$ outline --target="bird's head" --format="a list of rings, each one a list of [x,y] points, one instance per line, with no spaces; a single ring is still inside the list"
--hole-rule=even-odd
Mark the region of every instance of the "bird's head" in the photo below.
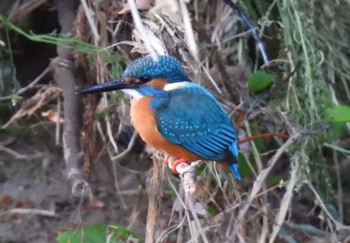
[[[149,56],[139,58],[135,60],[128,65],[123,73],[121,78],[110,82],[100,84],[78,91],[77,94],[84,94],[102,92],[117,90],[122,90],[136,98],[143,96],[151,95],[156,92],[163,89],[165,85],[180,82],[191,82],[191,81],[185,72],[180,63],[175,57],[167,55],[159,56],[156,61]]]

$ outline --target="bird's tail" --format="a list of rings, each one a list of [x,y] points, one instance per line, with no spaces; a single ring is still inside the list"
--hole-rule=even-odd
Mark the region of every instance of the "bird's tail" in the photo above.
[[[236,179],[239,181],[241,180],[241,176],[238,170],[238,163],[228,163],[228,166],[230,170]]]

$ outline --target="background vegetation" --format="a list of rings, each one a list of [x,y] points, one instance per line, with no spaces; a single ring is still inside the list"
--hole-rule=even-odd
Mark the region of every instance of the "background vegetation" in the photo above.
[[[349,222],[350,218],[348,172],[350,168],[350,50],[350,7],[347,1],[314,0],[310,1],[237,1],[239,7],[257,28],[249,29],[238,14],[223,1],[141,0],[135,6],[112,0],[92,1],[61,1],[35,0],[22,2],[4,1],[0,3],[1,20],[0,27],[0,174],[0,242],[51,242],[56,238],[60,242],[159,242],[350,242]],[[236,182],[229,173],[214,163],[201,164],[196,171],[195,190],[188,191],[182,176],[174,176],[162,162],[163,157],[144,145],[130,125],[128,110],[130,99],[119,92],[81,97],[74,95],[76,88],[110,80],[119,76],[128,62],[149,53],[170,54],[179,59],[192,79],[209,89],[219,99],[239,128],[240,152],[239,165],[244,180]],[[254,32],[264,41],[270,63],[264,63]],[[277,135],[247,142],[247,138],[266,133]]]

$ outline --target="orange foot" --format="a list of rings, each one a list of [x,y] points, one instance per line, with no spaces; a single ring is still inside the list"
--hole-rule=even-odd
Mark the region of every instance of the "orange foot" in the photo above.
[[[180,159],[176,159],[172,164],[172,170],[174,174],[178,174],[177,169],[176,169],[179,164],[184,163],[188,164],[188,161],[187,160],[183,158],[178,158]]]

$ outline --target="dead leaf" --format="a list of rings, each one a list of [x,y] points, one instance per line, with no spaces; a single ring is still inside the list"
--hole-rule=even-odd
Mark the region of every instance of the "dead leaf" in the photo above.
[[[104,207],[106,205],[101,201],[94,201],[96,202],[87,203],[84,207],[84,211],[88,213],[90,213],[94,211],[98,210]]]
[[[49,110],[45,112],[42,112],[41,115],[42,117],[46,117],[50,122],[55,123],[63,123],[64,121],[65,120],[61,117],[59,117],[59,114],[55,111]]]
[[[11,118],[3,127],[4,128],[8,127],[9,125],[18,120],[26,116],[31,116],[35,113],[41,108],[48,103],[52,101],[57,99],[61,93],[61,89],[55,86],[49,85],[44,85],[39,88],[39,89],[36,94],[29,99],[22,103],[22,105],[20,109]]]

